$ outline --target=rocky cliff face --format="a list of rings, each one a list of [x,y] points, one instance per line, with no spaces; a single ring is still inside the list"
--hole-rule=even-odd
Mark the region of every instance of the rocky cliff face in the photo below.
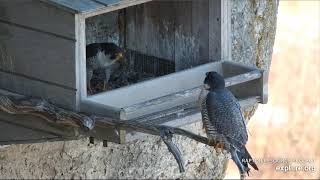
[[[149,136],[145,138],[126,145],[111,144],[107,147],[102,147],[101,143],[93,144],[89,144],[87,139],[65,142],[60,142],[37,144],[15,145],[0,149],[0,178],[223,178],[225,168],[229,155],[216,153],[212,148],[183,137],[176,137],[176,142],[181,149],[186,162],[186,172],[180,175],[176,162],[159,137]],[[278,3],[276,0],[244,0],[242,1],[232,1],[232,57],[234,61],[256,66],[268,70],[270,65],[273,45],[275,36],[276,22],[276,18]],[[200,123],[184,127],[195,132],[202,132]],[[246,118],[250,118],[254,111],[254,106],[252,109],[245,112]]]
[[[269,68],[271,61],[276,30],[276,20],[278,5],[278,0],[247,0],[241,1],[233,0],[232,3],[231,13],[232,13],[231,23],[232,29],[232,60],[238,62],[243,63],[249,65],[254,65],[265,70],[269,70]]]

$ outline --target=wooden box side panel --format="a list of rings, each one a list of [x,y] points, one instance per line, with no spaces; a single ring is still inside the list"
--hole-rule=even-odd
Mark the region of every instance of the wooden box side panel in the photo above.
[[[0,71],[19,74],[27,77],[40,79],[47,82],[74,89],[75,87],[75,42],[47,34],[24,28],[0,22],[0,28],[2,32],[0,35],[0,50],[1,54],[0,61]]]
[[[28,28],[58,36],[68,39],[75,39],[75,29],[74,31],[75,24],[74,19],[74,15],[61,9],[56,7],[40,1],[28,0],[1,0],[0,7],[0,21],[7,23],[12,23],[18,26],[22,26]]]
[[[76,83],[75,42],[64,38],[60,38],[47,33],[44,33],[30,29],[10,24],[0,22],[0,28],[3,33],[0,33],[0,71],[1,75],[0,80],[0,87],[11,91],[26,95],[44,98],[49,100],[56,104],[66,108],[74,109],[75,105],[75,96],[77,90]]]
[[[67,89],[76,90],[75,73],[76,68],[75,65],[75,16],[70,13],[41,1],[28,0],[20,1],[5,0],[0,3],[0,64],[0,71],[3,73],[14,74],[17,76],[26,77],[30,79],[42,81],[51,85],[58,86]],[[14,91],[20,91],[15,89],[10,89]]]
[[[266,81],[265,78],[265,73],[261,70],[255,67],[252,67],[232,62],[225,62],[222,64],[223,68],[223,72],[225,77],[230,77],[235,75],[240,74],[246,73],[252,71],[258,71],[261,73],[261,77],[257,79],[250,81],[234,85],[234,86],[229,87],[229,90],[235,94],[237,98],[244,98],[252,96],[259,96],[260,100],[262,103],[266,102],[267,96],[266,91],[267,93],[267,88],[265,88]]]
[[[31,129],[17,125],[7,122],[1,121],[1,118],[0,121],[0,145],[17,144],[23,143],[44,142],[52,140],[56,141],[61,139],[63,138],[54,135],[39,131],[35,131]]]
[[[51,84],[44,81],[40,81],[36,79],[31,79],[27,77],[11,73],[8,73],[0,71],[0,89],[2,89],[21,94],[23,95],[36,97],[45,99],[54,104],[61,107],[68,109],[75,110],[76,108],[77,96],[77,92],[72,89],[67,89],[63,87]]]

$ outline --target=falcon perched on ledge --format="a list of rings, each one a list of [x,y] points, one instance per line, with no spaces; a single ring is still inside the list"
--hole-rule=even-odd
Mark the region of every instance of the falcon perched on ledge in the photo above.
[[[94,43],[86,46],[86,57],[87,79],[87,88],[90,93],[92,92],[91,84],[90,82],[93,76],[93,71],[99,69],[104,69],[105,73],[105,76],[103,90],[106,90],[107,88],[110,77],[113,72],[115,68],[115,63],[116,63],[124,58],[124,51],[120,47],[113,43]]]
[[[225,86],[225,82],[223,77],[216,72],[208,72],[204,81],[204,88],[200,94],[199,99],[203,125],[206,131],[208,139],[217,145],[215,148],[225,149],[231,153],[232,160],[234,161],[238,168],[240,172],[241,178],[245,178],[245,173],[249,174],[250,167],[249,169],[248,162],[255,170],[259,170],[245,146],[247,142],[248,138],[246,125],[243,116],[241,112],[240,106],[237,100],[229,90]]]

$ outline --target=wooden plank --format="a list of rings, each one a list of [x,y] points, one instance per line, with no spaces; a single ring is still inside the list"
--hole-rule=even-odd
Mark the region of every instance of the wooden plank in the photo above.
[[[109,106],[96,102],[95,102],[88,100],[82,100],[81,102],[80,111],[88,114],[92,114],[109,117],[112,118],[118,118],[121,116],[120,114],[122,110],[123,109]]]
[[[120,3],[122,1],[120,0],[92,0],[94,1],[102,4],[106,6],[108,6]]]
[[[89,12],[85,12],[83,13],[86,18],[94,16],[101,14],[107,13],[113,11],[114,11],[125,8],[141,4],[149,2],[154,0],[122,0],[118,3],[112,4],[106,7],[93,10]]]
[[[64,11],[48,5],[48,4],[40,2],[41,1],[27,0],[20,1],[14,0],[1,0],[0,7],[0,20],[9,22],[31,28],[36,29],[45,33],[51,33],[67,37],[65,38],[75,39],[74,19],[74,15],[70,13]]]
[[[222,34],[221,29],[221,23],[222,19],[221,14],[221,1],[224,1],[222,0],[209,0],[209,39],[208,37],[209,43],[209,59],[213,61],[216,61],[221,60],[221,34]]]
[[[22,99],[23,95],[15,93],[11,91],[3,90],[5,89],[0,89],[0,94],[2,95],[9,96],[13,96],[21,98],[19,97],[21,97]]]
[[[254,80],[239,84],[229,87],[229,90],[233,93],[237,95],[236,97],[239,98],[244,98],[252,96],[259,96],[261,99],[260,94],[261,96],[261,88],[259,84],[260,79],[256,79]]]
[[[127,35],[127,48],[148,55],[153,56],[164,59],[173,60],[174,48],[174,8],[172,8],[172,1],[157,1],[137,6],[131,7],[127,9]]]
[[[74,138],[81,135],[80,129],[73,128],[71,127],[61,126],[50,123],[38,117],[37,117],[30,115],[14,115],[6,113],[2,111],[0,111],[0,122],[3,122],[8,123],[27,128],[40,133],[41,134],[48,134],[49,137],[63,137],[67,139],[70,138]],[[19,133],[17,133],[16,135],[18,139],[19,137]],[[10,134],[6,132],[5,134]],[[18,131],[13,131],[16,132]]]
[[[75,11],[80,13],[93,11],[98,9],[101,8],[106,7],[100,3],[95,2],[90,0],[55,0],[50,0],[50,2],[55,4],[56,5],[69,8]]]
[[[193,0],[192,3],[192,36],[195,37],[196,42],[195,47],[196,48],[198,52],[194,60],[196,61],[196,65],[207,63],[208,63],[209,57],[209,5],[209,0],[203,0],[199,1],[197,0]],[[217,33],[215,32],[210,32],[213,33]],[[193,50],[190,51],[194,51],[194,48]]]
[[[123,38],[125,38],[124,42],[125,41],[126,42],[125,47],[126,48],[133,50],[137,49],[137,45],[138,45],[137,41],[135,41],[136,37],[136,31],[137,31],[139,27],[137,26],[136,25],[136,8],[139,6],[132,6],[134,7],[130,7],[126,8],[125,18],[124,18],[126,21],[126,26],[125,24],[126,29],[125,30],[125,34],[122,34]],[[128,59],[132,59],[132,57],[128,56]],[[133,63],[130,63],[130,66],[133,66]],[[140,5],[139,7],[141,7]]]
[[[81,15],[76,13],[75,18],[76,32],[76,36],[77,40],[75,44],[76,50],[75,52],[76,56],[76,62],[75,60],[76,66],[76,86],[77,91],[76,110],[79,111],[80,109],[80,100],[87,97],[87,93],[86,64],[86,45],[85,24],[85,18]]]
[[[118,13],[120,12],[112,12],[104,14],[103,14],[92,17],[86,19],[85,24],[86,22],[85,30],[86,34],[86,44],[99,43],[108,42],[112,42],[116,44],[119,44],[119,39],[118,18]]]
[[[224,61],[232,61],[232,51],[231,32],[231,8],[232,2],[227,0],[221,0],[221,42],[221,59]]]
[[[150,100],[145,102],[136,104],[131,106],[125,107],[123,109],[125,113],[125,119],[132,119],[148,114],[155,111],[160,112],[160,111],[172,108],[178,105],[186,104],[196,102],[198,99],[199,94],[201,90],[201,87],[197,87],[195,88],[186,90]],[[243,74],[225,79],[226,87],[228,87],[257,79],[258,79],[262,76],[260,71],[255,70],[257,71],[253,71]],[[238,92],[234,92],[236,97],[239,97]],[[252,88],[249,86],[247,86],[247,88]],[[257,96],[260,94],[258,93],[255,95]]]
[[[79,13],[83,14],[86,18],[91,17],[102,14],[133,6],[141,4],[152,1],[153,0],[76,0],[78,1],[72,0],[41,0],[41,1],[51,5],[53,5],[61,9],[75,14]]]
[[[0,50],[1,54],[0,59],[0,70],[18,73],[31,78],[34,78],[49,82],[65,88],[74,89],[76,88],[76,80],[75,73],[76,69],[75,60],[75,42],[70,41],[34,31],[5,24],[0,22],[0,28],[3,33],[0,34]]]
[[[260,96],[261,100],[263,99],[262,94],[262,84],[261,84],[263,76],[263,72],[259,69],[255,67],[248,66],[234,62],[226,61],[222,63],[223,71],[225,77],[233,77],[238,75],[245,74],[249,72],[253,72],[253,76],[251,77],[257,77],[255,78],[254,78],[250,81],[230,87],[231,92],[236,93],[239,98],[243,98],[251,96]]]
[[[143,37],[146,43],[144,47],[148,55],[153,55],[157,57],[173,61],[174,53],[175,49],[174,48],[174,24],[175,8],[172,7],[172,2],[168,1],[159,1],[150,3],[144,5],[145,9],[145,13],[141,15],[146,18],[145,21],[147,20],[148,24],[144,24],[142,21],[142,24],[146,34]],[[137,30],[136,35],[140,34]]]
[[[244,65],[244,64],[237,63],[230,61],[223,61],[222,64],[224,77],[230,77],[241,74],[246,73],[252,71],[259,70],[259,69],[253,66]]]
[[[12,91],[23,95],[43,98],[61,107],[63,107],[69,109],[75,109],[76,99],[76,91],[74,90],[66,89],[62,87],[53,85],[54,84],[49,84],[45,82],[39,81],[10,73],[0,71],[0,87],[3,89]]]
[[[45,141],[61,139],[61,137],[51,134],[40,131],[37,131],[24,127],[10,123],[2,121],[0,120],[0,144],[6,144],[4,145],[13,144],[29,143],[34,142]]]
[[[123,108],[126,116],[125,115],[125,120],[132,119],[157,111],[157,112],[168,109],[172,108],[178,105],[185,104],[196,101],[200,92],[200,88],[196,88],[188,90],[172,94],[141,103],[130,106]]]
[[[209,57],[209,47],[209,34],[214,32],[209,32],[209,1],[205,0],[201,1],[192,0],[194,1],[182,1],[176,2],[175,6],[176,10],[175,13],[176,19],[175,24],[176,28],[175,33],[175,51],[176,71],[189,68],[212,61]],[[218,41],[214,43],[219,43]]]
[[[209,1],[206,0],[202,1],[158,1],[149,3],[139,6],[131,7],[127,9],[127,47],[135,51],[148,55],[170,60],[175,61],[176,72],[177,71],[185,69],[209,62],[209,7],[208,9]]]
[[[196,59],[198,52],[199,54],[199,49],[196,48],[197,43],[196,41],[196,37],[193,36],[192,31],[192,12],[192,1],[178,1],[174,4],[175,10],[175,37],[174,44],[175,52],[174,57],[176,65],[176,71],[187,69],[195,65],[197,65],[196,64],[195,57]]]
[[[121,143],[119,131],[113,127],[112,126],[108,127],[107,128],[104,124],[102,127],[99,123],[97,123],[94,129],[89,131],[87,134],[88,136],[93,137],[97,139],[104,140],[111,142],[117,143]]]
[[[251,71],[246,73],[241,74],[231,77],[228,78],[225,83],[226,85],[226,87],[232,86],[246,82],[258,79],[262,77],[262,75],[261,71],[257,70],[253,70],[255,71]],[[248,88],[250,88],[249,86]]]

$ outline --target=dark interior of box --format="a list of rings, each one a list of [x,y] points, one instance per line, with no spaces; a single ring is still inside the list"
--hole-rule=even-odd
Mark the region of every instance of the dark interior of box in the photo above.
[[[200,0],[190,0],[188,1],[155,1],[88,18],[86,20],[86,44],[109,42],[113,42],[125,50],[125,60],[114,65],[114,70],[108,83],[109,89],[114,89],[176,72],[210,62],[221,60],[221,8],[220,1]],[[91,84],[94,89],[94,93],[100,93],[104,77],[104,70],[94,70],[94,75]]]

